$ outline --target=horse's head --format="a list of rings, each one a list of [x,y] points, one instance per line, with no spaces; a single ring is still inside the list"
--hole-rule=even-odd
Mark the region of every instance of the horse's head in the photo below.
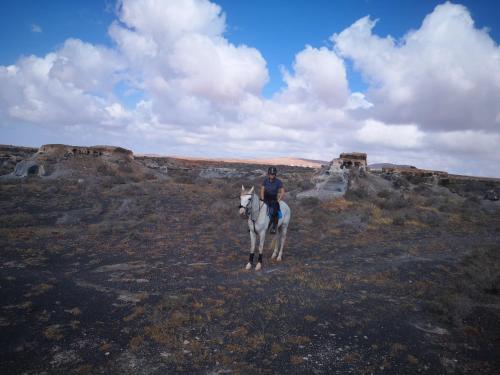
[[[242,184],[242,188],[240,196],[240,201],[239,212],[241,216],[246,215],[248,216],[248,212],[250,211],[251,207],[251,202],[253,197],[254,187],[248,190],[245,189],[243,185]]]

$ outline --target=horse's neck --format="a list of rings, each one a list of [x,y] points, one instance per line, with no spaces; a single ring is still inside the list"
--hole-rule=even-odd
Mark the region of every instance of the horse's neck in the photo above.
[[[255,219],[257,219],[259,215],[260,211],[262,211],[266,205],[263,201],[262,204],[262,206],[259,198],[257,194],[255,192],[252,197],[252,217]]]

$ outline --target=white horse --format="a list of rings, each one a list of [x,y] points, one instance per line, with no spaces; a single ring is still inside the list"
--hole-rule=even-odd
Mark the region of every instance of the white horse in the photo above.
[[[240,215],[248,217],[248,222],[251,244],[249,260],[246,266],[247,271],[251,269],[253,264],[256,241],[256,234],[259,234],[259,255],[257,264],[255,270],[260,270],[262,266],[262,256],[266,232],[268,228],[270,221],[267,204],[260,200],[258,196],[254,191],[254,186],[247,191],[243,185],[240,197],[240,206],[239,211]],[[291,211],[288,205],[284,201],[279,201],[282,216],[278,222],[277,232],[274,244],[274,250],[271,258],[281,262],[283,249],[287,231],[291,216]]]

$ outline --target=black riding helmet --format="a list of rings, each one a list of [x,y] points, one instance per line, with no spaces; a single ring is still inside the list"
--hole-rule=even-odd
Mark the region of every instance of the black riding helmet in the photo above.
[[[276,175],[277,174],[277,170],[276,167],[272,167],[274,166],[268,168],[268,174],[272,175]]]

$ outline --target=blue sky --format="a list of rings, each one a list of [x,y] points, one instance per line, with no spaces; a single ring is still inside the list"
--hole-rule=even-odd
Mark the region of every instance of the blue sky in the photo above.
[[[496,1],[470,0],[451,2],[428,0],[275,1],[269,0],[121,0],[119,9],[114,1],[32,1],[0,2],[0,143],[37,146],[46,143],[121,145],[141,153],[225,157],[259,157],[292,156],[328,160],[345,151],[365,151],[371,162],[392,162],[469,174],[498,176],[500,133],[500,3]]]
[[[378,35],[389,35],[400,39],[408,30],[418,28],[424,17],[443,1],[427,0],[293,0],[289,1],[269,0],[222,0],[217,2],[225,13],[228,26],[225,35],[234,44],[244,44],[258,48],[267,61],[270,77],[269,84],[264,87],[264,95],[268,97],[278,90],[282,85],[280,66],[290,67],[296,53],[308,44],[316,47],[332,45],[328,39],[333,33],[344,29],[357,19],[367,15],[380,20],[376,27]],[[88,42],[109,45],[113,43],[107,32],[109,24],[116,19],[114,11],[115,2],[110,0],[54,0],[50,1],[21,0],[14,2],[0,2],[0,46],[0,64],[6,65],[14,63],[22,55],[42,55],[51,51],[68,38],[78,38]],[[469,0],[458,2],[467,6],[473,17],[478,28],[488,28],[490,34],[496,41],[500,41],[500,2],[492,0]],[[367,89],[361,78],[348,62],[348,76],[351,89],[358,92]],[[38,25],[43,31],[38,33],[32,31],[32,25]]]

